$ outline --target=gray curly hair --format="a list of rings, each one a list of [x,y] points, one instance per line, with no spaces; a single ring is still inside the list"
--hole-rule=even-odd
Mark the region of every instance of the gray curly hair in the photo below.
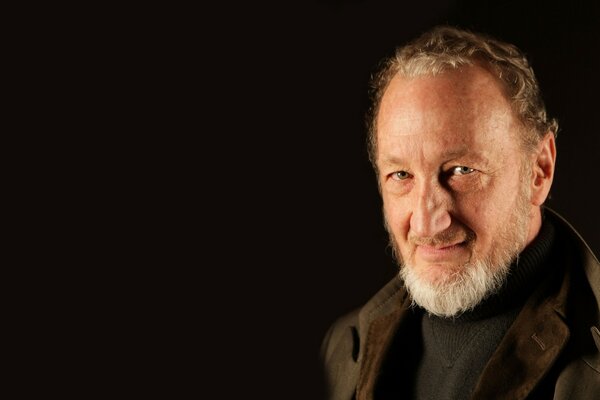
[[[556,136],[558,129],[558,120],[548,118],[537,80],[527,58],[516,46],[497,40],[487,35],[449,26],[438,26],[427,32],[403,47],[398,48],[393,56],[383,60],[378,72],[371,78],[371,91],[372,105],[367,114],[368,144],[369,157],[376,171],[377,139],[377,126],[376,122],[382,98],[391,80],[398,74],[407,77],[426,75],[437,75],[449,69],[456,69],[477,63],[493,74],[502,84],[516,114],[524,126],[523,143],[526,149],[532,149],[549,130]]]

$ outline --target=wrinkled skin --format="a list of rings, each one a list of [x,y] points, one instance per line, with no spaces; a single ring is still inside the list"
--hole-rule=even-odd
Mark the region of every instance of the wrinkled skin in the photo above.
[[[377,120],[377,166],[387,228],[394,246],[406,268],[412,268],[421,281],[433,284],[442,284],[453,281],[475,262],[486,260],[493,265],[508,253],[513,257],[535,238],[541,225],[540,205],[546,200],[552,182],[556,153],[553,134],[547,133],[533,152],[525,152],[519,134],[524,128],[514,113],[497,80],[485,69],[479,66],[470,66],[436,75],[410,78],[397,76],[391,81],[383,97]]]

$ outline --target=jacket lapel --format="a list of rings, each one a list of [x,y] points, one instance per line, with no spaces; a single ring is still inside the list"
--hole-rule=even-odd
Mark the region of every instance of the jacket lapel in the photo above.
[[[557,291],[551,289],[552,279],[547,280],[528,301],[504,337],[499,346],[486,366],[473,393],[472,400],[506,399],[521,400],[526,398],[552,367],[565,347],[570,336],[569,328],[564,321],[566,317],[566,301],[570,284],[570,275],[567,271],[563,277],[562,283]],[[553,291],[554,295],[548,296]]]
[[[361,347],[364,351],[362,354],[361,367],[357,387],[357,400],[369,400],[373,399],[373,392],[383,363],[398,327],[406,320],[406,316],[409,310],[411,301],[404,288],[396,289],[396,292],[384,302],[379,304],[371,309],[366,310],[360,317],[360,322],[361,328],[365,330],[361,336],[365,339]]]

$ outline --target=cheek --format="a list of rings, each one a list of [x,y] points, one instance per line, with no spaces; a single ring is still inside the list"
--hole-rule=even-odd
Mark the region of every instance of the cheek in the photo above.
[[[479,242],[485,239],[490,228],[491,228],[489,224],[490,221],[488,213],[490,210],[485,207],[481,202],[474,202],[461,209],[461,217],[462,221],[470,230],[474,232]]]
[[[409,207],[402,201],[395,199],[387,198],[384,196],[383,206],[384,216],[388,225],[388,229],[392,231],[396,236],[400,235],[399,239],[404,236],[408,228],[408,222],[410,219]]]
[[[513,207],[512,202],[512,198],[507,194],[512,192],[506,188],[495,188],[495,190],[484,191],[461,196],[459,201],[457,201],[457,217],[471,230],[475,233],[481,244],[492,242],[499,227],[508,222],[510,211]]]

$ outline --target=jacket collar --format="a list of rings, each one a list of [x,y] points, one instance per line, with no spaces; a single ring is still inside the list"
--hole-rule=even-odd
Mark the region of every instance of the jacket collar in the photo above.
[[[550,208],[546,207],[544,209],[547,214],[545,215],[550,215],[553,221],[563,227],[567,231],[574,236],[577,249],[578,252],[583,255],[583,261],[582,259],[585,274],[592,290],[596,301],[597,310],[600,310],[600,263],[588,245],[582,237],[569,222],[564,219],[560,214]]]
[[[357,387],[357,400],[371,399],[378,375],[397,328],[405,318],[410,306],[411,300],[400,279],[396,277],[391,281],[370,301],[363,307],[359,314],[359,331],[361,354],[358,360],[361,366]]]

